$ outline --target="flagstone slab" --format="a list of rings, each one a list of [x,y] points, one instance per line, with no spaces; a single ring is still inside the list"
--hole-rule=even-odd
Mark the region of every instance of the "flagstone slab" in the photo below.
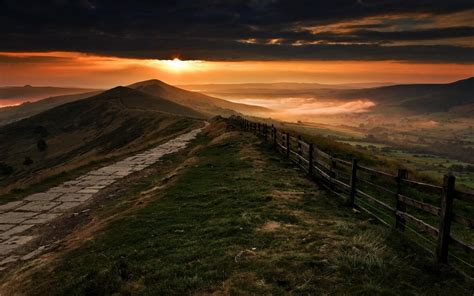
[[[59,205],[59,203],[54,201],[31,201],[22,206],[17,209],[19,211],[41,212],[49,210],[58,205]]]
[[[23,204],[25,202],[21,201],[12,201],[14,202],[5,203],[7,204],[0,205],[0,212],[6,211],[14,209],[19,206]]]
[[[60,197],[57,201],[64,202],[84,202],[91,198],[93,194],[87,193],[79,194],[81,193],[68,193],[70,194],[66,194]]]
[[[6,265],[17,261],[21,258],[18,256],[12,255],[14,256],[10,256],[6,258],[1,261],[0,262],[0,266]]]
[[[62,186],[57,186],[59,187],[54,187],[48,190],[47,192],[56,193],[69,193],[76,192],[82,189],[82,187],[80,186],[68,186],[70,187]]]
[[[14,227],[16,225],[14,224],[0,224],[0,232],[2,232],[10,229]]]
[[[29,242],[36,237],[32,236],[12,236],[11,238],[1,244],[0,243],[0,247],[3,246],[10,246],[17,247],[25,244]]]
[[[0,224],[18,224],[26,220],[27,219],[32,217],[38,214],[39,213],[31,212],[8,212],[0,214]]]
[[[34,226],[35,225],[18,225],[12,228],[7,231],[0,234],[0,238],[7,239],[14,235],[19,234],[20,234],[25,231]]]
[[[70,209],[80,206],[83,203],[79,202],[73,202],[69,201],[67,202],[63,202],[59,205],[51,210],[50,211],[50,212],[55,213],[61,213],[65,212]]]
[[[26,197],[25,200],[30,201],[50,201],[55,199],[63,194],[64,193],[56,192],[51,192],[50,191],[46,192],[36,193]]]
[[[82,193],[89,194],[93,194],[98,192],[100,190],[98,189],[88,187],[85,188],[77,192],[77,193],[84,194]]]
[[[36,224],[43,224],[47,223],[56,218],[60,215],[59,214],[51,213],[42,213],[44,214],[40,214],[30,219],[25,220],[25,221],[21,223],[25,225]]]

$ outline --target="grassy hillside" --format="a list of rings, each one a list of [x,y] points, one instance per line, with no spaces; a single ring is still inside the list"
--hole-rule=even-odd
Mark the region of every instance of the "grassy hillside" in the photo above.
[[[0,148],[1,162],[3,166],[0,176],[0,183],[3,194],[14,186],[23,186],[37,182],[47,177],[82,166],[90,162],[139,150],[191,128],[197,124],[203,116],[198,112],[184,106],[131,89],[119,87],[93,97],[63,105],[31,117],[0,128]]]
[[[157,80],[150,80],[148,81],[139,82],[128,86],[131,88],[136,89],[149,94],[169,100],[173,101],[211,115],[231,115],[236,113],[234,112],[239,112],[257,116],[267,114],[270,110],[262,107],[243,104],[234,103],[224,100],[212,97],[196,92],[189,91],[172,86]]]
[[[247,295],[471,295],[474,286],[447,267],[434,264],[432,259],[411,244],[401,235],[375,224],[371,219],[344,206],[310,182],[295,168],[258,141],[254,136],[230,130],[223,122],[213,122],[208,133],[203,135],[187,150],[169,157],[144,179],[132,185],[113,201],[91,212],[91,222],[71,236],[57,249],[22,268],[5,275],[0,291],[6,294],[13,292],[36,295]]]
[[[379,111],[383,111],[385,107],[400,107],[409,111],[421,113],[446,112],[453,108],[461,108],[462,106],[469,105],[474,103],[474,77],[447,84],[423,84],[401,85],[396,85],[377,88],[358,90],[339,91],[337,95],[341,98],[364,98],[373,100],[377,103]]]
[[[102,91],[95,91],[93,92],[87,92],[78,94],[57,96],[53,97],[46,98],[38,101],[25,103],[15,106],[0,108],[0,126],[4,125],[38,114],[42,112],[53,108],[57,106],[93,96],[98,94]]]
[[[19,99],[19,102],[28,101],[28,100],[33,101],[53,96],[56,96],[83,93],[97,91],[97,89],[79,88],[53,87],[46,86],[46,87],[38,86],[40,87],[27,85],[22,87],[20,86],[16,86],[0,87],[0,101],[8,99]]]

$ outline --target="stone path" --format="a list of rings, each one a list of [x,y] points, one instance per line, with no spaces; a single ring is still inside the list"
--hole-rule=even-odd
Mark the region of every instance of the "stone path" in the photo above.
[[[153,164],[165,155],[176,152],[183,148],[201,132],[203,128],[199,128],[171,140],[159,146],[104,167],[89,172],[73,180],[65,182],[44,192],[32,194],[19,201],[14,201],[0,206],[0,270],[4,269],[6,265],[19,260],[29,260],[41,252],[41,248],[21,257],[15,254],[15,250],[33,240],[35,236],[21,234],[30,228],[50,222],[64,213],[89,201],[96,193],[120,179]]]

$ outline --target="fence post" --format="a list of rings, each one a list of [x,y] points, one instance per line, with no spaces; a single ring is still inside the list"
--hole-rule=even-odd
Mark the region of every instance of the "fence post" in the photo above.
[[[450,232],[452,217],[453,200],[455,192],[455,177],[451,175],[445,175],[443,182],[443,193],[441,201],[441,207],[439,225],[438,241],[436,253],[437,257],[437,261],[440,263],[447,263],[448,259],[448,249],[450,238]]]
[[[302,163],[302,145],[301,143],[302,139],[300,135],[299,134],[297,138],[298,144],[297,148],[298,150],[297,152],[299,156],[298,161],[299,165],[303,164]]]
[[[286,137],[286,157],[289,158],[290,156],[290,136],[288,132],[285,133]]]
[[[314,148],[312,143],[310,143],[309,146],[308,164],[308,173],[311,179],[313,179],[313,158]]]
[[[405,169],[400,169],[399,168],[398,173],[396,180],[397,184],[396,195],[396,209],[395,218],[396,218],[395,222],[395,227],[400,230],[403,231],[405,230],[405,218],[401,216],[398,215],[397,212],[406,212],[406,205],[399,199],[399,195],[402,194],[402,180],[407,178],[407,170]]]
[[[350,183],[350,187],[349,204],[350,206],[354,206],[355,202],[356,189],[357,175],[357,159],[353,157],[352,162],[351,176]]]

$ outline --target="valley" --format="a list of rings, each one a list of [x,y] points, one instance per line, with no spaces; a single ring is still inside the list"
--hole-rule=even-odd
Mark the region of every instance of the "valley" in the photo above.
[[[336,141],[350,145],[366,153],[399,161],[400,165],[417,170],[439,181],[445,172],[453,173],[466,188],[474,189],[474,175],[471,168],[474,163],[474,119],[471,108],[474,103],[474,77],[448,84],[404,85],[361,85],[357,88],[353,85],[327,85],[287,83],[220,85],[192,85],[183,87],[197,89],[215,95],[219,95],[235,102],[251,103],[271,108],[273,112],[268,112],[265,121],[277,125],[284,125],[296,131],[314,135],[323,135]],[[373,102],[372,106],[364,107],[363,101]]]

